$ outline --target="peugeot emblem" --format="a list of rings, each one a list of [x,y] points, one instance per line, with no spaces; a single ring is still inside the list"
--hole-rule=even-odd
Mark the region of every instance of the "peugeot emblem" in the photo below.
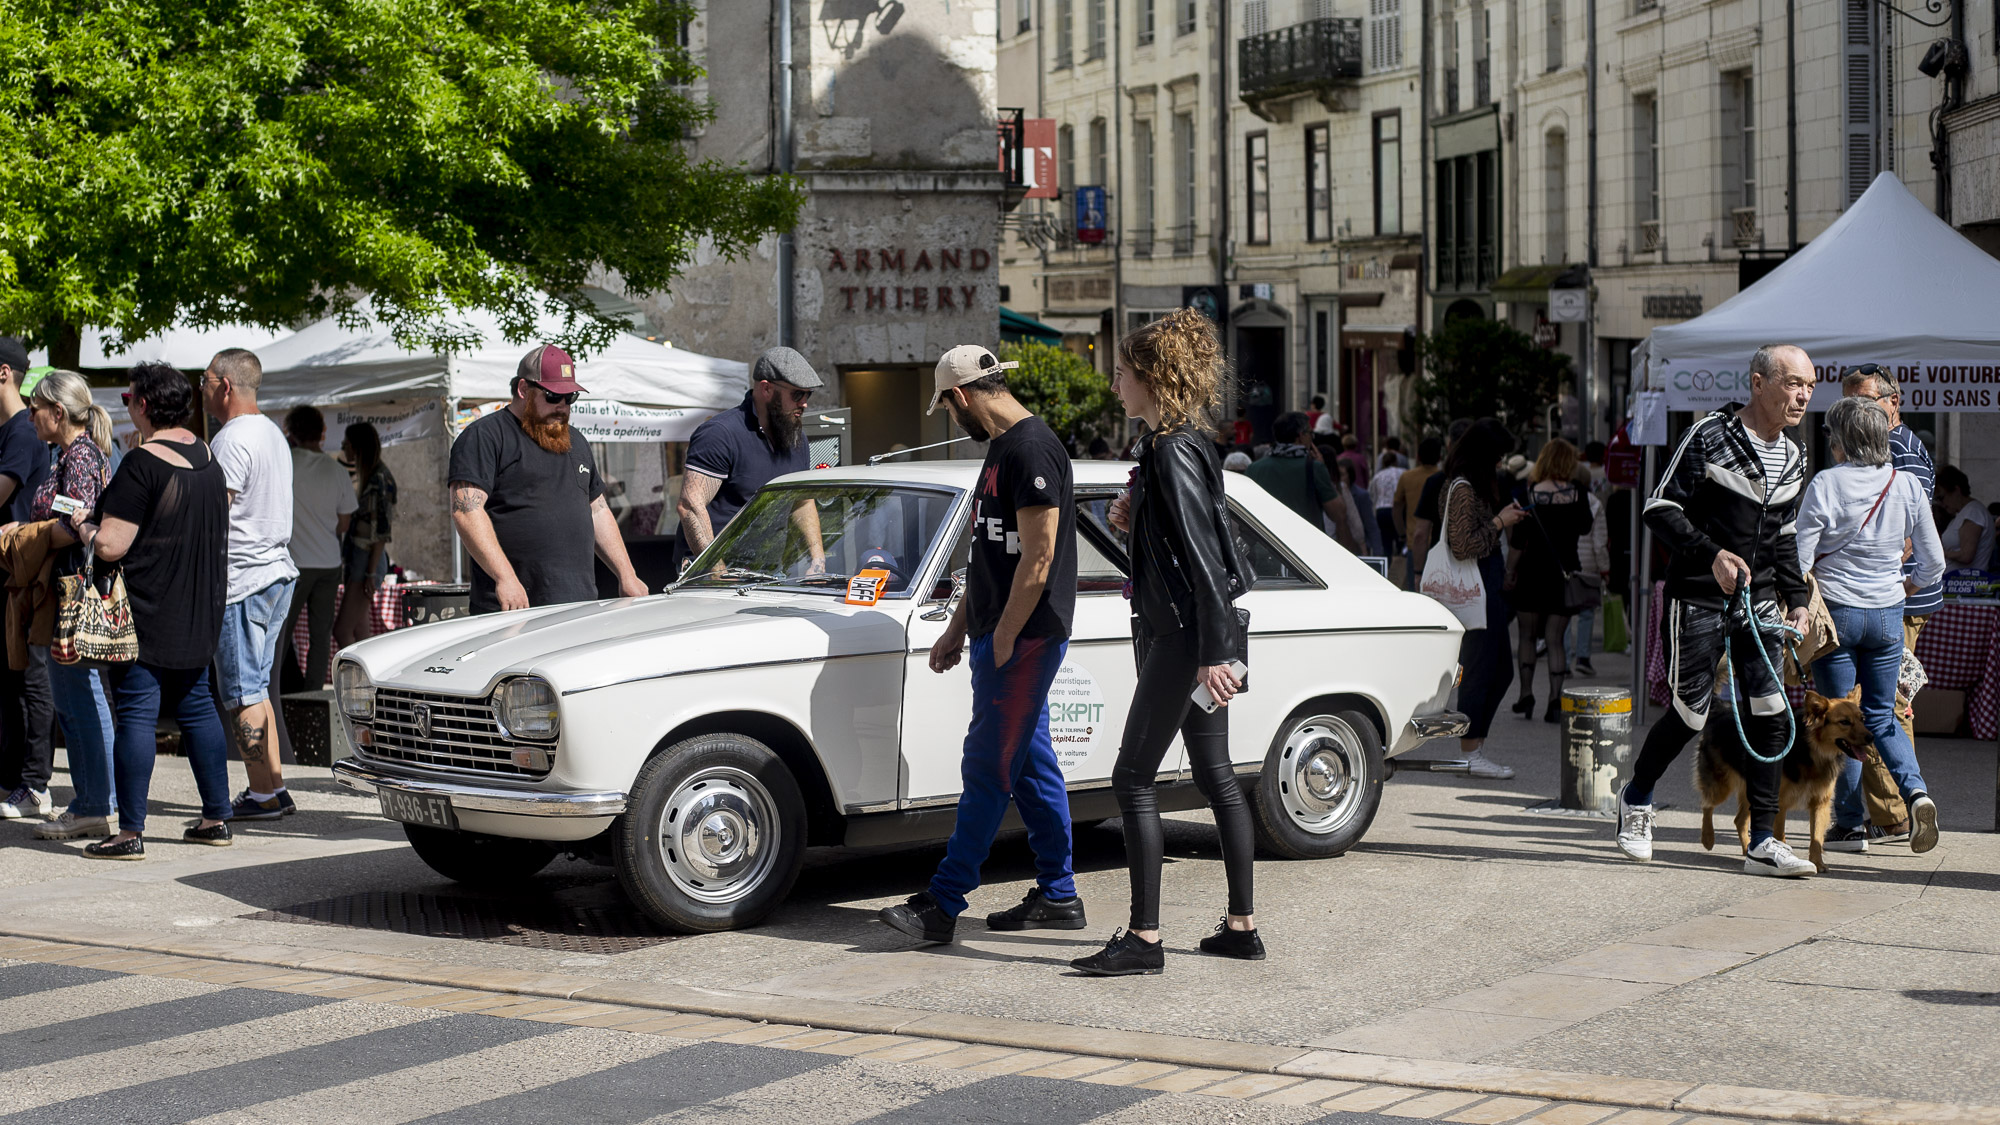
[[[432,721],[432,707],[426,703],[416,703],[413,709],[413,717],[414,723],[420,736],[427,740],[433,737]]]

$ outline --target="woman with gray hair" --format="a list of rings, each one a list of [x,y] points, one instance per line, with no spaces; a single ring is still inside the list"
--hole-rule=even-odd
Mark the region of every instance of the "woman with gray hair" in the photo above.
[[[1835,463],[1815,476],[1807,488],[1796,522],[1801,569],[1815,576],[1839,638],[1839,647],[1813,663],[1814,689],[1830,698],[1846,695],[1859,683],[1865,723],[1910,809],[1912,852],[1926,852],[1937,843],[1937,812],[1918,767],[1914,746],[1897,722],[1894,711],[1903,653],[1902,605],[1907,594],[1939,581],[1944,571],[1943,549],[1919,479],[1890,466],[1887,415],[1870,399],[1855,397],[1838,400],[1826,413],[1826,427]],[[1834,823],[1824,842],[1828,851],[1866,852],[1868,837],[1859,761],[1847,759],[1836,791]],[[1901,573],[1906,540],[1914,551],[1916,569],[1907,581]]]

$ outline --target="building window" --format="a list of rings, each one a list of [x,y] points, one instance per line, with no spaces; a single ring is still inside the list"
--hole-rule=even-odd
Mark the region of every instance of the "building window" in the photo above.
[[[1156,23],[1155,8],[1156,0],[1139,0],[1136,24],[1137,28],[1137,44],[1142,46],[1151,44],[1154,40]]]
[[[1151,120],[1139,120],[1134,122],[1133,157],[1135,176],[1135,221],[1133,235],[1135,253],[1143,257],[1151,254],[1156,222],[1156,165],[1153,126]]]
[[[1195,209],[1197,196],[1196,133],[1193,114],[1175,114],[1173,121],[1173,146],[1175,165],[1175,218],[1174,247],[1177,254],[1192,253],[1196,230]]]
[[[1553,71],[1560,69],[1563,65],[1564,37],[1564,0],[1547,0],[1546,7],[1547,18],[1545,52],[1545,71]]]
[[[1460,107],[1459,62],[1460,26],[1455,13],[1447,11],[1444,17],[1444,27],[1440,36],[1440,52],[1442,56],[1440,68],[1444,114],[1456,114]]]
[[[1749,71],[1722,75],[1720,137],[1722,182],[1721,191],[1724,217],[1730,225],[1732,242],[1740,248],[1756,245],[1760,242],[1756,211],[1756,162],[1754,84]]]
[[[1326,395],[1329,386],[1330,318],[1329,313],[1322,309],[1314,312],[1315,331],[1314,336],[1314,364],[1313,385],[1315,394]]]
[[[1196,31],[1198,16],[1198,0],[1174,0],[1177,9],[1176,34],[1182,36],[1192,34]]]
[[[1088,155],[1091,184],[1109,188],[1107,138],[1107,124],[1104,118],[1100,117],[1092,120],[1089,124],[1088,138],[1089,150]]]
[[[1032,27],[1032,11],[1035,0],[1015,0],[1017,34],[1024,34],[1030,31]]]
[[[1849,206],[1859,199],[1879,169],[1880,107],[1877,91],[1878,69],[1878,36],[1875,12],[1871,0],[1843,0],[1844,143],[1845,197]]]
[[[1268,0],[1245,0],[1243,8],[1241,34],[1245,37],[1263,36],[1269,29],[1269,7]]]
[[[1545,264],[1567,262],[1566,225],[1567,221],[1566,194],[1567,161],[1566,152],[1566,134],[1560,130],[1553,130],[1547,134],[1545,145]]]
[[[1065,124],[1058,129],[1058,185],[1061,198],[1072,198],[1076,184],[1075,173],[1075,143],[1073,126]]]
[[[1499,189],[1495,151],[1489,150],[1439,161],[1435,165],[1438,207],[1437,215],[1436,270],[1440,291],[1482,290],[1491,284],[1499,257]]]
[[[1306,215],[1308,241],[1326,241],[1332,238],[1330,148],[1330,126],[1324,123],[1307,127],[1305,135],[1306,161]]]
[[[1635,97],[1633,109],[1633,177],[1635,210],[1640,223],[1657,223],[1660,217],[1659,168],[1658,164],[1659,124],[1657,95],[1649,93]]]
[[[1474,7],[1471,13],[1474,41],[1472,106],[1479,107],[1491,102],[1491,52],[1492,12],[1488,8]]]
[[[1369,0],[1368,33],[1368,69],[1372,74],[1399,69],[1402,65],[1403,37],[1401,23],[1401,0]]]
[[[1401,234],[1402,176],[1400,122],[1400,109],[1377,113],[1373,119],[1374,217],[1376,234]]]
[[[1107,21],[1106,9],[1108,0],[1086,0],[1088,17],[1087,60],[1098,60],[1104,58]]]
[[[1249,134],[1246,138],[1247,206],[1246,211],[1247,226],[1246,241],[1252,244],[1267,244],[1270,240],[1270,205],[1268,135],[1262,132]]]
[[[1073,48],[1073,0],[1055,0],[1055,54],[1054,69],[1063,69],[1072,66]]]

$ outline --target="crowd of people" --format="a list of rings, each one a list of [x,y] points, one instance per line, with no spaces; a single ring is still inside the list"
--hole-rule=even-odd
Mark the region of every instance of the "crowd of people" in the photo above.
[[[0,340],[0,495],[11,507],[0,537],[0,566],[7,570],[9,667],[0,687],[0,787],[9,790],[0,817],[37,819],[36,836],[55,840],[102,836],[82,853],[103,859],[142,859],[160,714],[172,713],[199,793],[200,813],[181,834],[185,842],[224,847],[232,842],[231,822],[276,819],[296,811],[280,766],[279,719],[272,704],[274,670],[303,611],[312,637],[302,674],[309,687],[325,685],[330,638],[346,644],[369,635],[367,614],[346,615],[381,582],[395,503],[395,480],[381,461],[380,435],[365,421],[345,427],[346,468],[321,452],[325,419],[312,407],[293,409],[281,431],[257,406],[262,366],[250,351],[229,348],[215,355],[197,383],[164,362],[133,366],[123,398],[133,431],[123,444],[82,374],[59,369],[37,373],[24,400],[30,365],[20,340]],[[111,606],[104,648],[85,659],[74,648],[69,604],[87,597]],[[73,798],[57,811],[48,790],[57,723],[67,752]],[[232,745],[245,764],[248,785],[232,797],[226,769]],[[345,601],[337,628],[333,604],[341,585],[358,595]],[[197,431],[199,411],[218,423],[206,439]]]

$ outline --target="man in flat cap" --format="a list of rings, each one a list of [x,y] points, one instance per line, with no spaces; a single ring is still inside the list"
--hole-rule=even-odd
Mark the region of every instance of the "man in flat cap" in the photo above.
[[[764,484],[779,476],[809,468],[809,452],[802,421],[812,395],[824,382],[802,354],[782,345],[765,351],[753,364],[751,387],[738,407],[704,420],[691,437],[686,456],[686,470],[677,509],[680,518],[679,545],[684,560],[699,554]],[[825,568],[815,512],[808,501],[797,514],[812,560],[809,568],[817,573]]]
[[[621,596],[644,597],[648,589],[635,573],[604,492],[588,442],[569,429],[570,406],[584,390],[576,380],[574,360],[560,348],[544,345],[529,351],[516,370],[508,405],[469,424],[452,444],[448,475],[454,524],[472,559],[470,611],[479,614],[597,599],[593,556],[601,558],[618,579]]]

